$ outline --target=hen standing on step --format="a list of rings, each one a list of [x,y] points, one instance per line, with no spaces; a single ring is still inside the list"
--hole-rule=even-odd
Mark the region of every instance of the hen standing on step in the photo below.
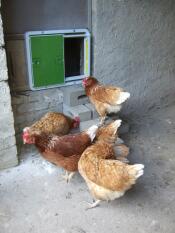
[[[117,113],[121,108],[122,103],[123,103],[130,97],[130,93],[126,92],[121,88],[112,86],[106,86],[99,83],[98,80],[93,77],[88,77],[84,79],[83,79],[82,83],[85,89],[86,94],[89,98],[92,103],[93,104],[94,104],[97,111],[101,118],[101,124],[104,123],[107,114],[110,113]]]

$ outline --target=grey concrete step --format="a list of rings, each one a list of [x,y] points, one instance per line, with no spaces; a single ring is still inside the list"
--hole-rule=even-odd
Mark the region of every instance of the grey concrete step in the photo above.
[[[68,86],[61,89],[63,93],[63,98],[64,104],[68,105],[68,106],[72,107],[84,104],[89,103],[89,100],[85,93],[84,88],[79,85],[75,86]]]
[[[80,121],[86,121],[91,120],[91,116],[92,114],[90,109],[83,105],[79,105],[77,106],[71,107],[65,104],[63,104],[63,113],[65,113],[67,115],[72,116],[70,117],[78,116],[80,117]]]
[[[84,105],[86,106],[86,107],[91,110],[92,116],[91,114],[91,119],[94,119],[99,117],[99,115],[96,110],[94,106],[95,105],[90,104],[92,103],[88,103]]]
[[[87,120],[89,121],[80,122],[80,131],[83,131],[89,128],[90,126],[94,125],[98,125],[100,121],[99,118],[95,118],[97,119]]]

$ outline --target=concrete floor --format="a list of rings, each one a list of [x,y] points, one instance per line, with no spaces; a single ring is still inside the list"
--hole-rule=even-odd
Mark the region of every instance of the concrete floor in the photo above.
[[[81,177],[77,174],[70,184],[66,184],[61,178],[62,170],[44,161],[40,156],[35,153],[31,152],[31,147],[27,147],[27,151],[22,159],[20,166],[0,172],[0,233],[58,233],[114,233],[118,232],[123,233],[152,233],[156,232],[163,233],[175,233],[175,139],[175,107],[169,107],[159,112],[153,113],[133,123],[129,134],[122,137],[131,148],[131,153],[129,157],[131,163],[137,162],[145,164],[145,173],[132,190],[128,191],[125,196],[110,203],[102,203],[100,207],[86,211],[86,203],[82,201],[92,201],[91,197],[84,182]]]

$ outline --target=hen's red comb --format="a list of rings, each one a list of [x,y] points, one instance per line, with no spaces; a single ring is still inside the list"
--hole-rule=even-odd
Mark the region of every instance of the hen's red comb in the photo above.
[[[80,123],[80,117],[79,116],[75,116],[74,118],[75,122]]]

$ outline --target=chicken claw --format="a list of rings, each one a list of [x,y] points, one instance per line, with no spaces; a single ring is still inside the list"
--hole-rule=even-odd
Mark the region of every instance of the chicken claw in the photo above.
[[[98,206],[100,205],[98,204],[102,201],[100,200],[96,200],[95,202],[91,203],[87,202],[89,206],[89,207],[86,208],[86,210],[94,208]]]
[[[70,172],[70,174],[67,170],[65,174],[66,175],[62,175],[63,179],[65,179],[67,183],[69,183],[71,179],[75,173],[76,172]]]
[[[105,122],[106,116],[103,117],[102,116],[99,124],[101,127]]]

